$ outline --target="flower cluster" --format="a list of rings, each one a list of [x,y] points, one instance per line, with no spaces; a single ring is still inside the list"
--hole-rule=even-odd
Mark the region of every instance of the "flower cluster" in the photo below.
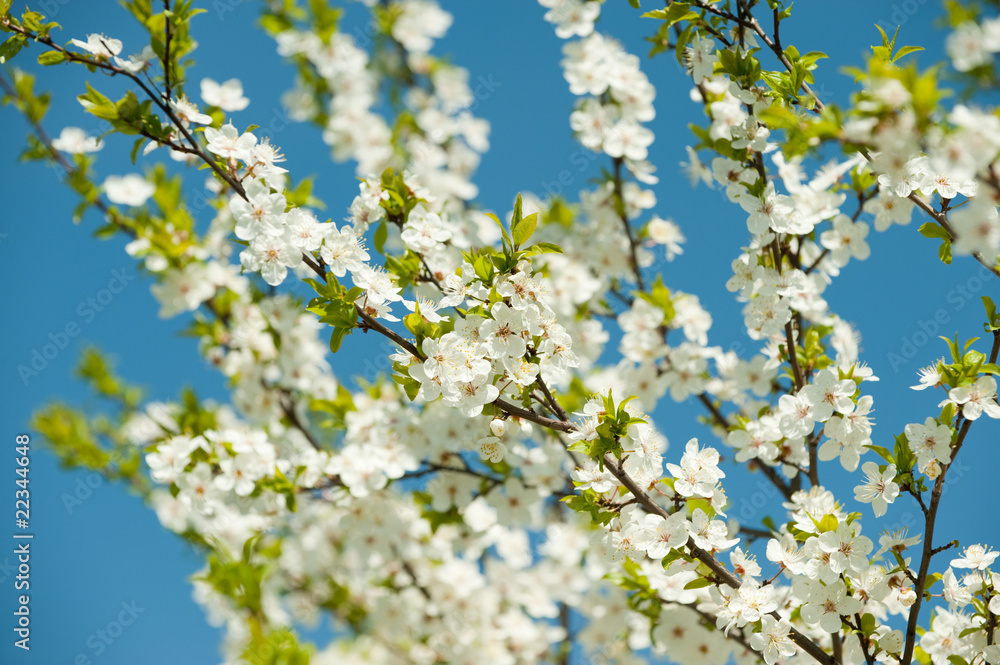
[[[441,302],[443,306],[465,305],[471,307],[480,306],[481,315],[470,313],[455,323],[455,330],[439,337],[425,339],[421,350],[426,357],[422,363],[410,358],[409,375],[420,383],[420,396],[427,402],[443,397],[445,403],[461,409],[470,416],[478,415],[486,404],[493,402],[508,390],[514,395],[541,379],[549,383],[563,382],[568,369],[577,365],[571,338],[559,323],[547,300],[547,294],[532,274],[529,261],[521,261],[512,273],[502,276],[493,287],[502,300],[490,304],[486,287],[478,281],[472,266],[466,262],[459,275],[448,281],[449,295]]]

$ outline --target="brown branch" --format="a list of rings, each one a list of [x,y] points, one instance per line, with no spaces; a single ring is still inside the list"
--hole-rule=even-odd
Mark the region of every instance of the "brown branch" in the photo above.
[[[241,198],[246,199],[246,194],[241,184],[230,174],[225,171],[210,157],[206,154],[199,143],[172,110],[169,105],[169,97],[165,98],[153,92],[137,75],[111,64],[105,60],[88,58],[68,50],[54,43],[50,37],[37,35],[22,27],[7,23],[5,27],[45,45],[55,51],[62,53],[68,61],[80,63],[107,71],[114,75],[121,75],[135,82],[152,101],[163,111],[178,130],[191,145],[194,153],[230,186]]]
[[[164,70],[164,85],[166,98],[171,99],[170,62],[170,45],[172,36],[171,29],[171,22],[169,0],[163,0],[164,12],[165,35],[164,46],[164,53],[162,62]]]
[[[857,630],[857,634],[860,646],[866,661],[866,665],[874,665],[875,662],[873,657],[869,650],[870,642],[863,634],[861,630],[861,626],[862,622],[860,613],[855,613],[855,618],[857,625],[851,627]]]
[[[567,420],[558,420],[546,417],[529,410],[524,409],[500,398],[491,403],[503,411],[513,416],[527,420],[551,429],[563,432],[571,432],[577,429],[576,425]]]
[[[949,464],[944,466],[933,487],[929,507],[925,519],[925,529],[922,553],[919,568],[914,585],[915,601],[910,610],[905,636],[905,646],[900,663],[911,663],[916,638],[916,630],[931,559],[934,553],[933,542],[934,529],[940,500],[942,495],[948,470],[952,467],[956,457],[972,424],[972,420],[965,420],[953,445]]]
[[[706,393],[703,392],[697,395],[697,397],[710,413],[714,421],[722,428],[728,430],[729,424],[727,420],[718,407],[707,395]]]
[[[574,638],[570,628],[570,607],[562,601],[559,605],[559,618],[560,626],[565,630],[565,635],[560,646],[559,665],[569,665],[572,650],[572,646]]]
[[[288,400],[289,404],[283,400],[279,400],[282,410],[293,426],[301,432],[317,452],[323,450],[323,448],[311,432],[302,422],[295,410],[294,399],[288,390],[284,388],[278,388],[279,392]]]
[[[536,383],[539,385],[547,401],[547,404],[553,409],[553,413],[558,416],[558,418],[564,421],[568,421],[569,419],[566,412],[554,397],[540,375],[536,379]]]
[[[631,229],[625,206],[621,173],[621,169],[623,162],[623,157],[618,157],[614,159],[614,195],[616,200],[616,204],[621,206],[619,213],[623,228],[629,243],[630,251],[630,261],[636,280],[637,287],[641,291],[645,290],[643,279],[638,261],[637,250],[637,241],[633,235]]]
[[[994,642],[994,634],[996,627],[996,615],[991,611],[987,611],[986,636],[987,642],[987,646],[992,646]],[[989,605],[991,598],[994,594],[991,593],[991,588],[988,587],[984,599],[984,605]]]
[[[830,252],[829,248],[824,248],[820,255],[816,259],[813,263],[804,269],[804,273],[808,274],[812,272]]]
[[[364,323],[361,329],[372,329],[389,338],[402,348],[421,361],[427,359],[417,348],[413,343],[403,338],[397,333],[386,327],[364,311],[364,309],[355,303],[355,308],[359,317]]]
[[[808,475],[811,485],[815,487],[820,485],[818,473],[818,444],[820,435],[815,432],[810,437],[808,443],[809,464]]]
[[[670,513],[654,502],[650,498],[635,482],[631,477],[620,468],[611,454],[605,454],[603,461],[605,466],[629,491],[647,511],[665,518],[669,517]],[[689,541],[686,547],[692,556],[703,563],[710,569],[717,579],[732,588],[738,588],[742,585],[740,580],[708,552]],[[789,633],[793,642],[823,665],[836,665],[837,661],[806,636],[792,626]],[[772,616],[782,619],[775,611]]]
[[[760,461],[755,461],[753,468],[759,469],[768,479],[782,494],[789,501],[794,493],[794,488],[781,478],[776,470],[772,467]]]

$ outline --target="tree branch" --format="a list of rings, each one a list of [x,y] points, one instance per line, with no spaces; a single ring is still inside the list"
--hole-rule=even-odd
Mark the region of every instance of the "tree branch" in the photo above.
[[[647,511],[665,518],[669,517],[670,513],[654,502],[650,498],[618,465],[614,457],[610,454],[606,454],[603,459],[605,467],[620,481]],[[708,552],[689,541],[686,546],[691,555],[706,565],[718,579],[731,588],[737,588],[741,587],[741,581],[732,573],[728,570]],[[823,665],[837,665],[837,661],[806,636],[792,626],[789,633],[793,642]],[[771,615],[780,619],[776,612]]]
[[[933,487],[929,506],[925,521],[925,528],[923,548],[919,568],[914,585],[916,599],[910,610],[905,636],[905,646],[900,663],[911,663],[916,638],[916,630],[923,599],[923,594],[927,578],[930,562],[933,555],[933,537],[937,513],[948,470],[952,467],[973,421],[965,419],[952,450],[949,464],[944,466]]]

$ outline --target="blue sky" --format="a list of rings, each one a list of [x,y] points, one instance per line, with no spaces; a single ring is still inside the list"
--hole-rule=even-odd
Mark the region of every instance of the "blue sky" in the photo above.
[[[195,341],[178,336],[185,320],[160,321],[148,284],[123,251],[125,238],[97,241],[90,236],[101,220],[90,214],[77,226],[70,219],[76,201],[52,168],[16,162],[27,126],[11,108],[0,109],[6,139],[0,145],[0,190],[5,204],[0,224],[0,268],[5,318],[0,329],[3,433],[11,447],[33,411],[54,398],[92,410],[100,407],[71,376],[80,349],[92,342],[114,356],[124,377],[146,387],[150,399],[174,399],[183,386],[194,386],[202,396],[226,399],[223,380],[197,357]],[[219,635],[192,600],[187,578],[201,566],[198,556],[178,538],[160,528],[154,514],[122,489],[87,474],[59,471],[53,458],[35,445],[31,465],[33,552],[31,563],[32,651],[27,655],[11,646],[10,616],[16,597],[10,567],[13,545],[0,547],[0,663],[217,663]],[[470,81],[482,90],[476,112],[492,122],[491,146],[476,177],[483,207],[506,212],[517,192],[553,192],[563,173],[571,199],[609,160],[600,156],[580,171],[582,148],[572,140],[567,120],[573,101],[558,65],[562,45],[535,2],[442,1],[456,19],[448,36],[435,48],[470,70]],[[916,370],[946,352],[936,334],[981,335],[982,294],[1000,300],[997,286],[967,257],[945,267],[936,260],[936,245],[915,232],[919,222],[870,237],[872,259],[851,263],[826,294],[833,308],[863,333],[863,356],[883,380],[865,386],[875,398],[876,443],[890,447],[893,434],[935,412],[940,395],[907,390],[916,380]],[[683,256],[663,266],[666,285],[697,294],[714,319],[709,342],[750,354],[755,345],[744,334],[740,306],[724,288],[730,263],[747,239],[744,213],[705,188],[693,192],[677,167],[690,138],[685,125],[704,121],[671,54],[648,61],[643,37],[656,27],[621,0],[608,0],[599,28],[622,39],[629,50],[643,56],[643,68],[658,89],[651,160],[659,167],[658,214],[678,221],[688,239]],[[875,3],[854,0],[837,3],[797,3],[792,19],[781,26],[783,43],[830,54],[817,71],[819,93],[827,100],[846,102],[853,81],[837,68],[861,63],[869,45],[879,37],[872,24],[902,23],[901,42],[926,45],[929,51],[918,56],[924,67],[941,58],[943,35],[930,29],[941,10],[935,2]],[[197,66],[189,71],[192,93],[201,77],[242,79],[251,106],[234,116],[236,124],[266,126],[283,115],[277,98],[291,83],[292,70],[276,55],[273,42],[254,26],[259,3],[236,0],[214,0],[194,23]],[[936,540],[996,541],[997,529],[982,533],[982,489],[996,455],[996,425],[984,419],[973,428],[946,494]],[[315,127],[290,125],[271,134],[296,176],[315,174],[315,193],[328,204],[328,215],[338,220],[357,192],[352,165],[334,165]],[[44,124],[53,136],[66,124],[97,132],[99,123],[74,101],[88,75],[104,93],[120,92],[120,84],[76,67],[40,68],[32,63],[40,50],[32,46],[14,64],[39,73],[39,88],[53,90],[52,109]],[[123,9],[108,0],[50,0],[37,6],[63,25],[62,42],[97,31],[124,40],[126,53],[141,49],[141,34]],[[674,404],[666,398],[654,415],[677,451],[690,436],[711,437],[696,421],[697,403]],[[738,518],[749,517],[761,497],[773,500],[761,479],[737,471],[726,485]],[[112,137],[96,163],[101,177],[138,171],[152,162],[128,163],[128,139]],[[69,325],[80,329],[38,375],[23,383],[16,370]],[[334,362],[341,377],[362,373],[378,341],[355,335]],[[913,522],[920,510],[903,498],[878,527],[893,527]],[[97,311],[86,300],[100,297],[117,272],[125,286]],[[824,483],[844,491],[852,484],[839,469],[823,466]],[[13,450],[1,465],[5,496],[13,496]],[[879,529],[865,507],[866,534],[876,539]],[[191,172],[189,182],[199,188],[203,174]],[[0,528],[0,541],[7,541],[12,527]],[[352,17],[362,9],[350,2]]]

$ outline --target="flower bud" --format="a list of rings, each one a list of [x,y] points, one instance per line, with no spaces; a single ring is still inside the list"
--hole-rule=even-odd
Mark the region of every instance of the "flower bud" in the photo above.
[[[490,424],[490,429],[494,436],[498,437],[502,437],[506,430],[506,421],[499,419],[494,419]]]
[[[898,630],[893,630],[878,640],[879,646],[884,650],[890,653],[900,653],[901,649],[902,649],[904,636],[902,631],[897,629]]]

